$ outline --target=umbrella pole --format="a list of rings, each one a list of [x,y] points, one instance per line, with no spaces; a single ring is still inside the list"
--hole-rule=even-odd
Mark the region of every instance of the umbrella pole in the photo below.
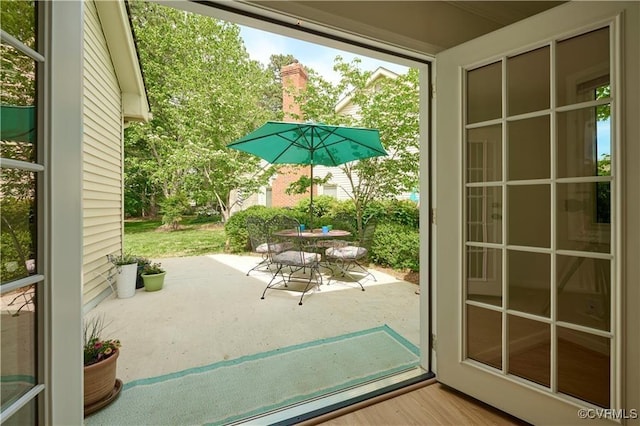
[[[309,227],[312,231],[313,229],[313,162],[310,166],[311,185],[310,188],[310,210]]]

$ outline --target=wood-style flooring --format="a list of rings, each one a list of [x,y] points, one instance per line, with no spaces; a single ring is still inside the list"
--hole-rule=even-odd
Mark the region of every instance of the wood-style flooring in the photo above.
[[[336,417],[334,413],[305,423],[305,425],[340,426],[349,425],[420,425],[512,425],[525,426],[529,424],[439,383],[433,383],[376,403]]]

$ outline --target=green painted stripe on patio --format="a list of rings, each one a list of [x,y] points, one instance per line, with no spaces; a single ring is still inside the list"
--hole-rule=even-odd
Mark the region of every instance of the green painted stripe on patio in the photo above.
[[[389,327],[385,325],[375,328],[291,346],[279,349],[151,378],[137,380],[125,385],[120,397],[111,405],[84,420],[86,425],[109,424],[203,424],[218,425],[236,421],[361,384],[416,367],[419,363],[419,349]]]

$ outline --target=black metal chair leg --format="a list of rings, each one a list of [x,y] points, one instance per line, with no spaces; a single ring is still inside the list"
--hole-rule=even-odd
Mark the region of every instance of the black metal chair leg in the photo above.
[[[265,288],[261,297],[261,300],[265,298],[266,291],[271,288],[272,288],[272,284],[278,275],[278,273],[280,273],[282,277],[283,282],[285,283],[285,288],[287,284],[285,280],[284,275],[282,272],[283,265],[279,265],[278,269],[277,270],[272,278]]]

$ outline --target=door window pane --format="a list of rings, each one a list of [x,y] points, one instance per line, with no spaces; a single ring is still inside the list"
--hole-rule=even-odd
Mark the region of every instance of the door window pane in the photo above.
[[[606,104],[599,107],[586,108],[557,114],[558,142],[558,177],[607,176],[611,174],[610,165],[611,139],[610,123],[606,111],[610,105]]]
[[[557,185],[557,244],[560,249],[609,253],[611,246],[610,223],[611,199],[610,182],[593,182],[591,183],[573,183]]]
[[[0,403],[0,408],[4,409],[23,395],[36,384],[36,331],[37,323],[35,297],[35,286],[28,286],[20,289],[2,294],[1,299],[1,305],[2,325],[0,335],[1,342],[0,351],[1,369],[0,369],[2,388]]]
[[[467,299],[490,304],[498,306],[502,306],[502,250],[483,247],[467,247]]]
[[[590,100],[587,88],[593,86],[595,81],[600,86],[608,85],[610,81],[609,27],[607,27],[559,42],[556,49],[556,74],[557,88],[556,97],[558,106],[569,105]]]
[[[468,200],[468,236],[467,240],[477,242],[502,243],[502,191],[501,187],[470,187],[467,192]]]
[[[501,314],[502,313],[469,305],[467,307],[467,357],[499,369],[502,369],[502,325]]]
[[[13,47],[2,42],[0,51],[2,59],[2,89],[0,93],[0,157],[31,162],[35,161],[36,124],[35,91],[35,78],[36,66],[35,61],[20,52]]]
[[[36,272],[36,238],[35,197],[35,173],[16,169],[3,169],[1,178],[2,190],[0,197],[1,224],[0,231],[1,242],[0,249],[0,282],[4,283],[28,276]]]
[[[2,24],[2,30],[10,34],[24,44],[32,49],[36,50],[36,2],[32,1],[18,0],[2,0],[0,3],[0,21]],[[4,57],[4,52],[0,56]]]
[[[508,180],[542,179],[550,177],[550,116],[543,116],[524,120],[513,121],[508,123]]]
[[[37,401],[38,400],[34,399],[21,408],[12,416],[2,423],[3,426],[17,426],[34,425],[38,424],[37,419]]]
[[[485,182],[498,181],[502,180],[502,125],[495,125],[467,130],[467,182]]]
[[[551,344],[550,329],[550,325],[512,315],[508,316],[509,328],[509,347],[508,351],[509,355],[509,373],[527,379],[544,386],[550,387],[550,365],[551,361],[550,350]]]
[[[467,72],[467,123],[470,124],[500,118],[502,114],[502,78],[501,61],[496,63],[472,70]]]
[[[610,383],[610,339],[560,327],[558,327],[558,391],[603,407],[610,407],[610,397],[609,393]]]
[[[557,316],[558,320],[593,328],[610,331],[611,260],[557,255],[557,285],[558,305]]]
[[[508,220],[508,243],[512,245],[516,245],[540,247],[550,247],[550,222],[551,218],[550,209],[550,185],[514,185],[508,187],[508,208],[507,212]]]
[[[537,253],[509,250],[507,254],[508,262],[508,289],[509,299],[508,308],[510,309],[546,317],[550,317],[550,294],[551,288],[550,281],[551,275],[550,270],[550,254]]]
[[[550,105],[550,48],[548,46],[513,57],[507,59],[507,75],[508,115],[511,116],[524,113],[548,109]]]

